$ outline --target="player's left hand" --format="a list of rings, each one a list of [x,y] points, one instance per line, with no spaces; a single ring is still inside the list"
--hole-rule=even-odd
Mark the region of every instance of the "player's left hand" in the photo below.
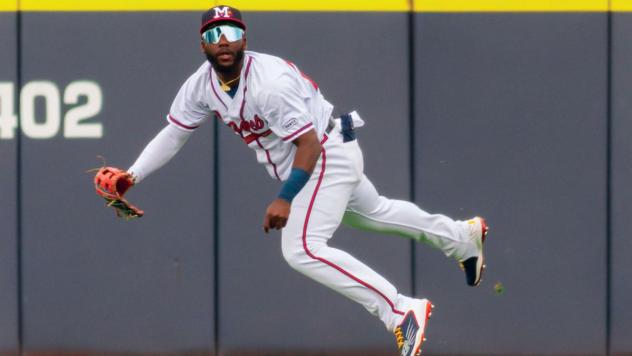
[[[113,167],[104,167],[99,169],[94,178],[95,189],[97,194],[106,200],[107,206],[115,209],[117,216],[121,217],[127,220],[144,216],[144,212],[127,201],[124,197],[125,194],[135,183],[134,179],[131,174],[121,169]]]
[[[275,229],[279,230],[286,226],[290,211],[290,203],[283,199],[278,198],[274,200],[268,207],[264,218],[263,227],[265,233],[268,233],[270,229]]]

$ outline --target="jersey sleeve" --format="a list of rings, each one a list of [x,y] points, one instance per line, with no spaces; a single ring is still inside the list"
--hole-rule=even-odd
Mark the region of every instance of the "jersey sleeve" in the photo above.
[[[167,121],[173,124],[180,129],[187,131],[193,131],[198,127],[206,120],[210,118],[212,114],[205,100],[205,92],[206,84],[205,77],[198,71],[188,78],[186,82],[181,87],[172,104],[168,115],[167,116]]]
[[[308,131],[314,127],[306,102],[306,98],[302,91],[302,87],[295,77],[289,74],[284,74],[271,85],[267,85],[258,96],[257,100],[259,107],[271,130],[285,141],[292,141]]]

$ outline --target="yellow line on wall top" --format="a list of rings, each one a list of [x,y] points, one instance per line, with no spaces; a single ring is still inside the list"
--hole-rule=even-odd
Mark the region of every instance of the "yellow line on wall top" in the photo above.
[[[611,10],[614,11],[632,11],[632,0],[611,0]]]
[[[17,11],[17,0],[0,0],[0,11]]]
[[[409,0],[315,0],[306,1],[294,0],[272,0],[268,1],[254,0],[235,0],[231,1],[219,1],[218,4],[227,4],[246,11],[378,11],[401,12],[409,11],[410,7]]]
[[[220,4],[230,5],[245,11],[377,11],[404,12],[409,10],[409,0],[316,0],[305,1],[287,0],[269,0],[265,1],[257,0],[213,1],[205,0],[120,0],[98,1],[76,0],[21,0],[21,10],[26,11],[201,11]]]
[[[415,12],[604,12],[609,10],[609,6],[612,11],[632,11],[632,0],[470,0],[224,0],[72,0],[19,0],[21,11],[84,11],[88,12],[111,11],[201,11],[219,4],[231,5],[245,11],[332,11],[405,12],[410,10],[411,3]],[[18,11],[18,0],[0,0],[0,11]]]
[[[584,11],[597,12],[608,11],[609,4],[607,0],[418,0],[414,2],[414,10],[418,12],[569,12]]]

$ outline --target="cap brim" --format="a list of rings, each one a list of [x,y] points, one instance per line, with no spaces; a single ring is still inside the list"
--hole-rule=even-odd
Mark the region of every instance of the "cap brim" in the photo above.
[[[217,23],[225,23],[227,22],[236,24],[236,25],[244,30],[246,30],[246,26],[244,22],[238,19],[234,18],[219,18],[215,19],[212,19],[206,22],[201,26],[200,31],[201,34],[214,24]]]

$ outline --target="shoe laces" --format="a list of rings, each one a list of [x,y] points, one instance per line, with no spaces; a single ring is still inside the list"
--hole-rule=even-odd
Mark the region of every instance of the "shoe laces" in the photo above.
[[[396,338],[397,346],[398,344],[398,349],[402,350],[404,343],[404,337],[402,332],[401,327],[397,327],[394,332]]]

